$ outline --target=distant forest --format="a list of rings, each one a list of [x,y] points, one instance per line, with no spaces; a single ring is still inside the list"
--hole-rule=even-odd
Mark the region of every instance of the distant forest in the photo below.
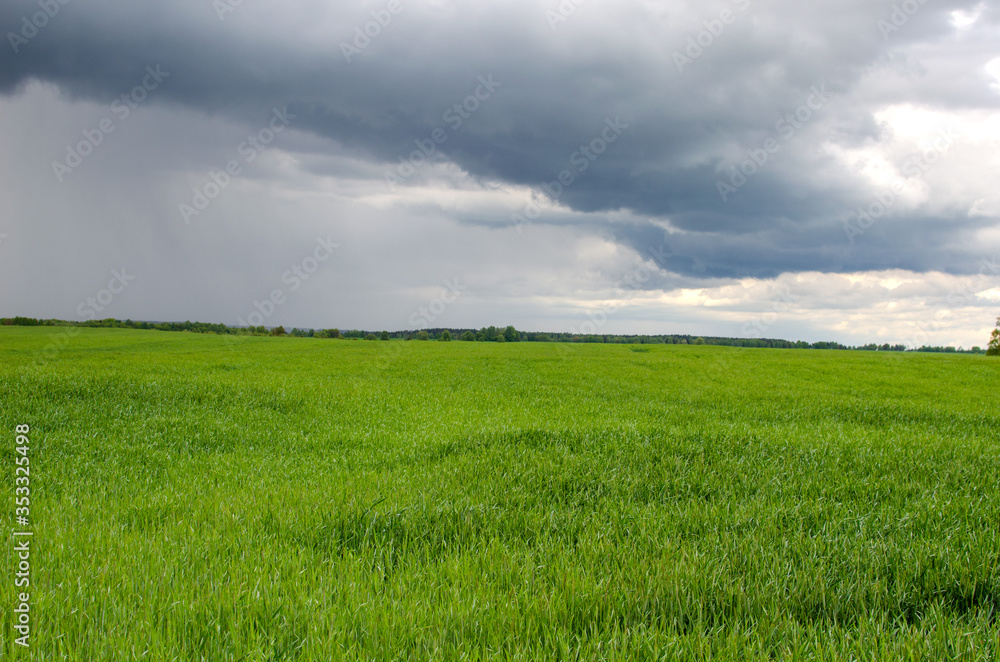
[[[268,328],[263,326],[233,327],[222,324],[195,322],[154,322],[108,319],[77,322],[53,319],[39,319],[24,317],[0,318],[0,326],[67,326],[101,328],[118,328],[244,336],[288,336],[308,338],[383,341],[393,340],[440,341],[599,343],[612,344],[667,344],[714,345],[738,347],[834,350],[889,351],[901,352],[908,351],[950,353],[986,354],[980,346],[969,349],[950,347],[923,346],[916,349],[909,349],[903,344],[868,344],[861,346],[849,346],[836,342],[809,342],[764,338],[735,338],[678,334],[650,335],[606,334],[584,335],[556,332],[526,332],[516,330],[513,326],[501,327],[491,326],[478,329],[438,328],[415,331],[380,331],[293,328],[287,332],[282,326]]]

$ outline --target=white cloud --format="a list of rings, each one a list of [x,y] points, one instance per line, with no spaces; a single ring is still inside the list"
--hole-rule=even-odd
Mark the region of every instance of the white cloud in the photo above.
[[[981,3],[974,8],[967,10],[955,10],[950,13],[952,25],[959,29],[964,29],[974,25],[981,15],[983,8],[983,4]]]

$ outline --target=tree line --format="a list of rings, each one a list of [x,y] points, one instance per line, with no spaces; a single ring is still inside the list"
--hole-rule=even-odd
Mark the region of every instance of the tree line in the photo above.
[[[926,346],[911,350],[902,344],[874,343],[851,347],[835,341],[807,342],[778,339],[695,336],[684,334],[645,335],[629,334],[600,334],[584,335],[561,332],[523,332],[510,325],[505,327],[489,326],[478,329],[458,328],[439,328],[416,331],[382,331],[294,328],[288,331],[282,326],[268,328],[263,326],[234,327],[219,323],[190,322],[155,322],[109,319],[76,322],[54,319],[38,319],[26,317],[0,318],[0,326],[73,326],[99,328],[119,328],[226,335],[253,336],[287,336],[307,338],[382,341],[396,340],[490,342],[553,342],[576,343],[713,345],[733,347],[799,349],[956,353],[1000,355],[1000,317],[987,349]]]

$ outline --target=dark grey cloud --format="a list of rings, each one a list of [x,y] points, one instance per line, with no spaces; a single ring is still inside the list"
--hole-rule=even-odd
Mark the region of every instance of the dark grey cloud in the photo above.
[[[296,155],[304,172],[317,177],[355,178],[384,185],[385,175],[439,130],[434,158],[453,163],[485,187],[538,190],[567,171],[574,176],[530,229],[576,226],[646,257],[652,247],[668,246],[671,254],[656,265],[663,271],[645,287],[668,288],[677,276],[690,279],[765,278],[806,271],[845,272],[891,269],[970,274],[983,251],[981,234],[999,225],[994,206],[972,215],[973,195],[939,175],[950,168],[986,178],[974,151],[956,147],[931,175],[908,177],[912,187],[929,186],[931,203],[899,202],[859,237],[844,230],[881,190],[862,162],[844,159],[894,144],[894,127],[878,119],[882,109],[909,105],[954,116],[996,113],[1000,96],[984,65],[999,56],[1000,6],[974,0],[911,1],[912,15],[899,12],[903,3],[719,0],[711,2],[584,2],[553,29],[549,12],[560,11],[556,1],[458,2],[400,0],[401,11],[385,19],[388,3],[242,3],[220,18],[212,2],[137,3],[72,0],[27,39],[7,38],[0,50],[0,93],[15,99],[32,80],[54,85],[68,102],[106,105],[142,82],[150,65],[170,73],[145,104],[168,117],[194,113],[235,130],[197,150],[177,135],[191,126],[164,118],[143,140],[159,171],[149,177],[220,167],[250,127],[264,127],[274,107],[292,112],[294,132],[282,137],[282,149]],[[466,227],[508,228],[519,205],[498,204],[491,208],[458,212],[453,219]],[[174,223],[186,188],[176,195],[151,194],[141,215],[154,225]],[[17,36],[41,5],[21,0],[0,6],[0,28]],[[772,141],[779,149],[732,193],[720,193],[720,183],[735,185],[733,170]],[[500,84],[470,110],[453,110],[475,95],[485,78]],[[401,186],[433,185],[434,168],[419,167]],[[374,18],[379,11],[385,23],[369,44],[354,39]],[[174,230],[162,230],[164,245],[185,246]],[[901,169],[910,152],[888,152],[889,163]],[[622,129],[609,144],[601,142],[610,121]],[[955,25],[954,11],[977,17],[969,26]],[[268,183],[269,171],[252,170],[246,176]],[[583,153],[593,142],[603,152],[592,160]],[[119,166],[125,179],[136,165],[123,162]],[[620,211],[632,215],[627,223],[611,218]],[[358,48],[345,58],[343,43]]]
[[[996,108],[997,94],[987,86],[982,66],[994,55],[999,9],[981,4],[979,20],[956,49],[951,11],[978,9],[972,0],[925,3],[894,32],[885,32],[894,5],[866,2],[810,3],[743,2],[667,3],[658,11],[643,3],[584,4],[552,31],[544,12],[556,10],[556,3],[407,3],[350,63],[341,51],[382,5],[240,5],[220,21],[209,3],[69,3],[16,54],[4,51],[0,87],[9,93],[31,78],[54,82],[69,94],[96,99],[111,98],[142,80],[146,65],[159,64],[171,74],[157,101],[260,122],[272,107],[289,107],[298,117],[295,125],[391,165],[440,127],[449,135],[439,152],[477,177],[530,186],[553,180],[567,170],[579,176],[558,201],[582,212],[626,209],[670,220],[677,228],[708,234],[689,248],[738,244],[718,257],[704,252],[673,264],[719,263],[713,273],[767,274],[810,267],[833,271],[907,264],[915,269],[957,269],[954,257],[939,252],[933,220],[902,216],[893,222],[919,228],[926,244],[900,246],[891,232],[870,234],[867,251],[826,250],[840,221],[869,194],[852,186],[849,172],[816,179],[800,175],[823,167],[822,141],[850,144],[879,137],[871,113],[875,103],[927,103],[953,108]],[[717,184],[744,153],[780,136],[775,123],[807,101],[818,87],[831,99],[731,200],[721,200]],[[453,132],[445,112],[475,92],[480,76],[491,76],[502,86]],[[600,136],[607,120],[618,118],[629,129],[582,173],[572,156]],[[697,55],[691,44],[712,23],[725,29],[679,72],[675,54]],[[15,26],[37,5],[19,1],[0,8],[0,25]],[[983,223],[941,219],[951,232],[972,232]],[[727,10],[731,25],[716,20]]]

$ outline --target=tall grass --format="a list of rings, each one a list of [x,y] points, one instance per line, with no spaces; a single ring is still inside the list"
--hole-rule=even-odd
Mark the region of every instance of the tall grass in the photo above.
[[[120,330],[84,330],[44,367],[31,367],[54,329],[1,328],[0,383],[5,493],[13,504],[13,425],[32,425],[33,660],[645,659],[1000,660],[1000,422],[996,404],[1000,365],[983,357],[660,346],[634,353],[626,346],[470,343],[368,342],[219,337]],[[6,608],[0,657],[22,659]],[[3,583],[3,605],[14,604],[13,579]],[[13,554],[3,552],[4,577],[13,576]]]

